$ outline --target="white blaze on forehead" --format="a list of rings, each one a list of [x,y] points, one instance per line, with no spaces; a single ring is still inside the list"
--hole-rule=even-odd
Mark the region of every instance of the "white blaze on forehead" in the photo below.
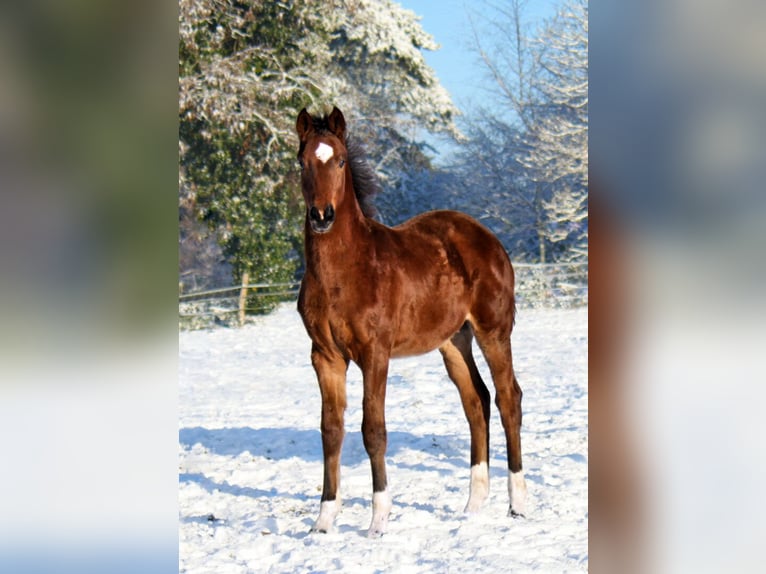
[[[331,146],[322,142],[317,147],[315,151],[316,156],[322,163],[326,163],[333,155],[334,152]]]

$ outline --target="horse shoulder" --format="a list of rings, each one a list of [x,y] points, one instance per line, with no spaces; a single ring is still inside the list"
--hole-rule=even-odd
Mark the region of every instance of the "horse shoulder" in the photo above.
[[[298,298],[298,310],[310,337],[315,340],[322,329],[322,323],[326,322],[326,313],[323,312],[326,307],[324,294],[314,279],[307,273],[302,280]]]
[[[308,334],[315,348],[319,349],[328,354],[339,354],[347,359],[355,357],[353,346],[354,339],[352,326],[348,316],[343,311],[339,311],[339,306],[343,307],[342,289],[331,288],[332,293],[328,293],[327,287],[323,285],[319,279],[307,272],[304,276],[298,298],[298,310]]]

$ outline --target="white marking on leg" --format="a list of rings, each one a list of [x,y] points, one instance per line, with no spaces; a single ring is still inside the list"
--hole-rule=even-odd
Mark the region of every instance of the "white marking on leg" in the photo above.
[[[341,504],[339,499],[337,498],[334,500],[321,502],[319,516],[312,529],[313,532],[322,532],[327,533],[332,531],[333,529],[334,520],[340,509]]]
[[[386,531],[389,514],[392,506],[392,502],[391,497],[387,490],[373,493],[373,514],[371,524],[368,531],[368,538],[378,538]]]
[[[322,142],[320,142],[315,151],[316,156],[322,163],[326,163],[334,154],[333,148],[329,145]]]
[[[509,515],[526,515],[526,501],[527,489],[523,473],[523,471],[513,472],[509,471],[508,480],[508,487],[510,503]]]
[[[489,495],[489,479],[488,466],[486,462],[481,462],[471,467],[469,500],[465,508],[464,512],[469,514],[474,513],[480,510]]]

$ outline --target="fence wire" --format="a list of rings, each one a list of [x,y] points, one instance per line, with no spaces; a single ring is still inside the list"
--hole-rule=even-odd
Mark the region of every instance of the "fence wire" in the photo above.
[[[209,328],[216,325],[235,326],[239,324],[242,314],[247,318],[268,312],[281,302],[296,301],[300,286],[300,281],[275,283],[250,283],[195,292],[179,294],[179,327],[187,329]],[[514,263],[517,307],[522,308],[566,308],[588,306],[588,262],[571,263],[528,264],[524,263]],[[240,297],[245,288],[246,298]]]

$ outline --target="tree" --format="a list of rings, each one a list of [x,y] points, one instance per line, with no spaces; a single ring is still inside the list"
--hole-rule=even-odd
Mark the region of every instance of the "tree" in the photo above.
[[[456,177],[451,182],[451,194],[453,206],[477,217],[496,233],[509,251],[524,259],[535,259],[538,253],[540,261],[545,259],[546,238],[541,231],[545,220],[545,211],[539,191],[540,187],[533,183],[528,169],[519,161],[526,151],[522,130],[516,125],[506,123],[480,111],[474,115],[467,129],[468,137],[451,168]]]
[[[422,128],[457,139],[461,136],[454,123],[458,113],[448,93],[439,83],[433,71],[425,62],[422,50],[437,50],[439,45],[422,28],[415,13],[387,0],[354,0],[340,3],[347,9],[340,11],[346,16],[334,32],[333,75],[340,80],[338,98],[350,111],[347,117],[354,126],[354,134],[365,142],[368,156],[373,163],[384,190],[378,199],[381,218],[388,223],[400,222],[414,214],[413,208],[425,194],[422,187],[415,187],[415,182],[427,185],[434,171],[424,151],[425,145],[415,141],[415,134]],[[435,206],[432,201],[427,208]]]
[[[474,24],[474,46],[493,86],[491,106],[474,113],[469,123],[470,142],[464,149],[456,168],[467,185],[476,187],[470,198],[485,198],[469,207],[488,220],[504,239],[542,263],[548,259],[578,259],[586,256],[587,248],[587,0],[571,0],[564,4],[553,18],[535,33],[530,33],[524,18],[524,0],[512,0],[506,4],[493,8],[490,33],[482,34]]]
[[[180,186],[182,202],[192,206],[194,214],[216,231],[237,280],[247,271],[254,280],[290,281],[296,266],[289,255],[298,245],[298,232],[290,222],[298,215],[295,183],[290,181],[293,161],[289,144],[292,133],[292,121],[287,116],[292,109],[294,118],[307,93],[317,93],[308,66],[322,64],[303,55],[289,28],[313,30],[310,13],[299,10],[300,2],[286,6],[280,3],[201,0],[181,0],[179,16],[179,106]]]
[[[551,184],[553,194],[545,203],[548,219],[549,236],[554,243],[566,242],[568,249],[567,258],[579,259],[587,256],[588,142],[588,9],[587,0],[568,0],[546,26],[536,42],[539,78],[535,85],[538,92],[538,104],[532,104],[533,118],[528,132],[529,150],[522,162],[537,174],[537,179]]]
[[[306,106],[318,112],[334,103],[341,107],[389,185],[396,182],[407,159],[420,149],[406,134],[413,122],[430,130],[457,134],[453,121],[458,112],[424,60],[421,49],[436,49],[433,40],[419,26],[416,15],[391,1],[353,0],[270,2],[263,0],[181,0],[179,15],[179,136],[181,201],[216,231],[238,279],[246,270],[252,279],[276,281],[291,280],[299,264],[302,203],[295,164],[296,145],[293,125],[300,109]]]

